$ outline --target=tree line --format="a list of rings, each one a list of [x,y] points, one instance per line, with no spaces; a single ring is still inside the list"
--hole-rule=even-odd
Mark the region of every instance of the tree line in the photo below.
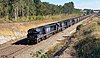
[[[72,2],[66,3],[63,5],[57,5],[51,4],[47,2],[42,2],[39,0],[0,0],[0,18],[7,17],[8,17],[8,19],[14,18],[17,19],[19,17],[24,17],[36,15],[35,16],[41,15],[42,16],[50,15],[63,14],[71,14],[75,12],[80,12],[80,9],[75,9],[74,7],[74,3]]]

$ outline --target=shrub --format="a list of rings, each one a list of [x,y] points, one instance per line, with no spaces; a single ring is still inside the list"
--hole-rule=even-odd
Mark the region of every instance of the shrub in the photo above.
[[[33,53],[33,52],[29,54],[32,55],[33,58],[35,57],[38,58],[48,58],[47,54],[42,50],[38,50],[40,51],[36,51],[36,53]]]
[[[83,25],[81,24],[77,26],[76,29],[76,30],[80,30]]]

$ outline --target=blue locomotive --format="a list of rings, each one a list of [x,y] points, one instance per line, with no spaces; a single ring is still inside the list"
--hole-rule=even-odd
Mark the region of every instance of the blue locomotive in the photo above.
[[[37,43],[45,39],[46,39],[51,36],[54,35],[54,34],[64,30],[65,29],[73,25],[86,18],[90,16],[91,15],[84,15],[86,16],[82,16],[78,17],[65,20],[53,23],[43,26],[38,27],[36,28],[32,28],[28,30],[28,32],[27,37],[30,42],[36,42]]]

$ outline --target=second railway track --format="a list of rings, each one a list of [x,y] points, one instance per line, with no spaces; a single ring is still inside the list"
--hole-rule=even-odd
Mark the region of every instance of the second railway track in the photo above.
[[[18,55],[27,50],[36,45],[8,45],[10,46],[2,47],[0,50],[0,58],[14,58],[14,56]]]
[[[0,58],[14,58],[14,56],[19,54],[28,49],[32,47],[32,46],[19,45],[13,45],[9,46],[4,48],[5,49],[0,49]]]

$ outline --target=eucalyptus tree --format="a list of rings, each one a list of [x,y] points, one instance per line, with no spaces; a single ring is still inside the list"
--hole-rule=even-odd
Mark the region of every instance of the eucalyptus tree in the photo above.
[[[0,17],[8,17],[10,19],[15,18],[16,21],[18,17],[22,17],[35,16],[33,15],[38,16],[38,15],[43,16],[50,15],[63,14],[70,14],[77,11],[80,11],[74,8],[74,3],[72,2],[66,3],[63,5],[57,5],[51,4],[47,2],[41,2],[41,0],[0,0]]]

